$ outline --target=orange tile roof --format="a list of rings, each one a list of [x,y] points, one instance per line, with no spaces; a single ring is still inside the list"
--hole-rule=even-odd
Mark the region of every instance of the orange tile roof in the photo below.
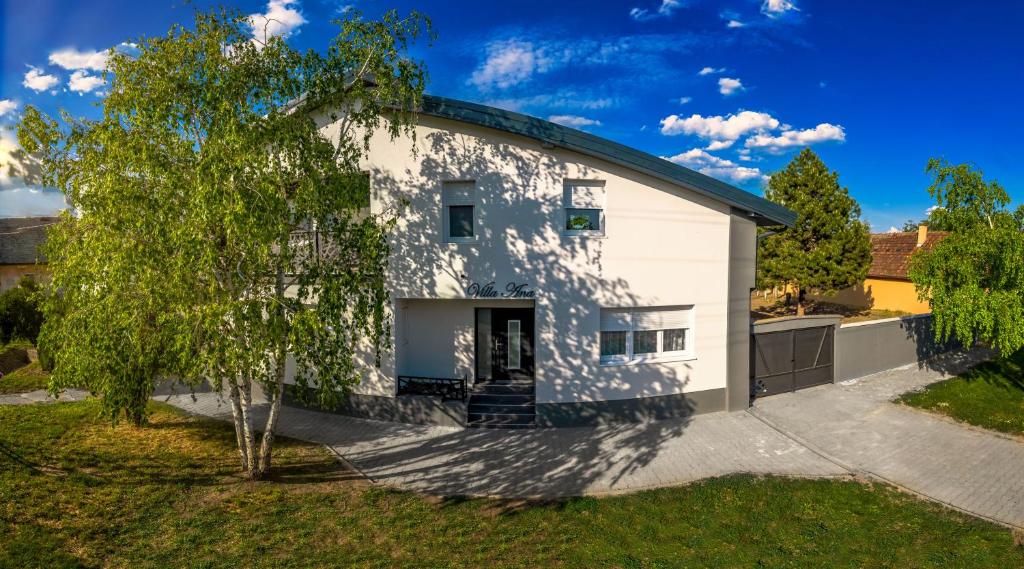
[[[917,248],[918,232],[909,232],[871,234],[872,254],[872,262],[868,275],[870,277],[909,280],[908,273],[910,258]],[[931,231],[927,234],[925,242],[920,249],[928,250],[947,236],[949,232]]]

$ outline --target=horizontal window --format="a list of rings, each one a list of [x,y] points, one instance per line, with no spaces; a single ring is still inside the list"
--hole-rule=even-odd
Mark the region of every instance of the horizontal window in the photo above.
[[[639,363],[651,361],[669,361],[694,357],[691,337],[693,314],[693,306],[641,308],[626,309],[601,308],[600,357],[602,364],[627,363]]]

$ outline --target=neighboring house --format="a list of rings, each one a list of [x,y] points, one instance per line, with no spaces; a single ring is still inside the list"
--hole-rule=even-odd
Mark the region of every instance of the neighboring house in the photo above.
[[[748,407],[750,395],[750,292],[754,284],[756,226],[795,223],[795,213],[740,189],[665,160],[586,133],[513,112],[439,97],[426,97],[415,128],[417,155],[410,136],[392,141],[384,131],[374,134],[363,168],[370,175],[371,211],[377,212],[408,199],[393,236],[389,275],[394,320],[393,345],[378,368],[367,356],[364,377],[340,412],[412,422],[466,421],[471,425],[568,425],[675,416]],[[435,405],[430,398],[397,396],[403,386],[429,384],[432,378],[468,381],[471,391],[468,403]],[[321,115],[324,134],[336,138],[338,125]]]
[[[20,278],[27,275],[40,279],[46,275],[45,259],[40,250],[40,246],[45,240],[46,227],[57,222],[60,218],[52,217],[27,217],[25,218],[0,218],[0,292],[16,285]]]
[[[919,314],[930,312],[929,302],[919,300],[916,289],[908,275],[911,255],[920,250],[928,250],[949,234],[938,231],[929,232],[927,225],[920,225],[917,232],[894,232],[871,235],[872,249],[872,263],[867,277],[863,283],[844,290],[831,297],[812,296],[812,298],[844,305]]]

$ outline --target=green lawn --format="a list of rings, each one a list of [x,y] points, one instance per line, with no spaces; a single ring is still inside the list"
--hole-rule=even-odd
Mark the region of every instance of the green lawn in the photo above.
[[[439,499],[374,487],[356,477],[317,445],[281,440],[274,479],[254,484],[238,480],[232,430],[229,425],[188,417],[164,405],[154,405],[150,428],[114,427],[98,418],[94,401],[45,405],[0,407],[0,567],[302,567],[321,566],[416,567],[926,567],[1018,567],[1024,565],[1024,553],[1013,545],[1009,530],[922,501],[880,485],[866,485],[851,481],[814,481],[733,476],[686,486],[600,499],[586,498],[542,503]]]
[[[1024,435],[1024,349],[1007,358],[983,363],[957,377],[931,385],[922,391],[905,394],[900,400],[906,404],[942,414],[976,426],[1017,435]]]
[[[46,389],[49,378],[49,374],[42,370],[39,362],[33,362],[23,367],[0,378],[0,394],[11,393],[20,393],[42,389]]]

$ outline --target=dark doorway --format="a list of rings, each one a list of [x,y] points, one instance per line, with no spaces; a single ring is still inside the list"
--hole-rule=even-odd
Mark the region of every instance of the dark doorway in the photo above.
[[[752,348],[752,397],[761,397],[834,382],[834,326],[818,327],[759,333],[753,335]]]
[[[476,381],[507,381],[511,380],[532,381],[534,377],[534,308],[476,308]]]

